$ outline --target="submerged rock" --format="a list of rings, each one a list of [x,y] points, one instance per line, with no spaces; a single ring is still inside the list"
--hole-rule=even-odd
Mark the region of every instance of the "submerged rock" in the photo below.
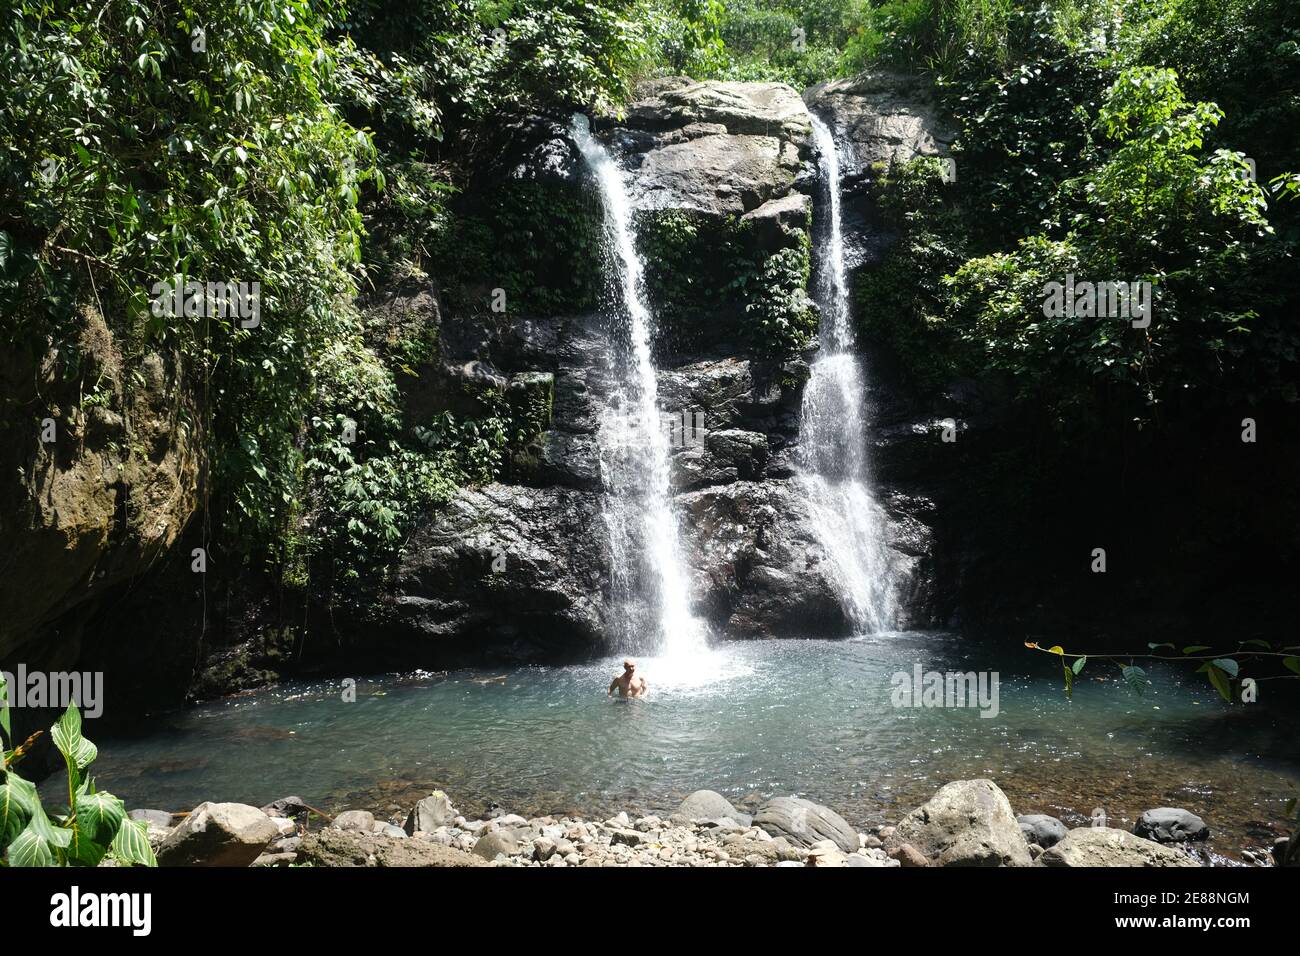
[[[945,785],[928,802],[909,813],[899,824],[885,844],[892,849],[909,843],[936,866],[1027,866],[1032,862],[1024,835],[1003,792],[989,779],[955,781]]]
[[[1133,832],[1138,836],[1164,844],[1206,840],[1211,830],[1202,818],[1184,809],[1164,807],[1148,810],[1142,813],[1135,824]]]
[[[1049,815],[1039,814],[1021,815],[1016,818],[1027,843],[1038,846],[1043,849],[1053,846],[1066,836],[1068,829],[1060,820]]]

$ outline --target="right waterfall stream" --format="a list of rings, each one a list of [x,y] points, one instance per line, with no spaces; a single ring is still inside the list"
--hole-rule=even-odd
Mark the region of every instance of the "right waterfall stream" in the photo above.
[[[856,351],[846,271],[841,205],[840,161],[835,138],[826,124],[814,114],[811,125],[820,165],[821,215],[816,217],[817,267],[814,292],[821,310],[818,352],[803,396],[799,440],[799,480],[811,516],[812,530],[827,559],[841,601],[857,633],[869,633],[893,629],[896,625],[896,569],[885,540],[886,520],[871,491],[866,446],[867,417],[864,369]]]

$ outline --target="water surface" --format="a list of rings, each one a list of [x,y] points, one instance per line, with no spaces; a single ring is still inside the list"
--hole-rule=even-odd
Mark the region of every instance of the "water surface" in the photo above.
[[[1049,812],[1077,825],[1100,807],[1114,825],[1128,828],[1141,810],[1162,805],[1183,806],[1204,816],[1214,831],[1213,849],[1231,859],[1244,847],[1265,848],[1283,829],[1282,808],[1290,782],[1300,780],[1292,717],[1258,704],[1229,707],[1190,674],[1156,669],[1145,697],[1138,697],[1102,669],[1083,673],[1069,702],[1044,656],[1026,652],[1017,669],[1000,668],[999,715],[984,719],[977,708],[895,708],[890,677],[920,664],[927,670],[978,670],[988,666],[982,652],[946,635],[909,633],[839,641],[773,640],[729,643],[677,673],[651,658],[641,662],[652,692],[644,701],[609,701],[605,689],[619,668],[614,658],[575,666],[392,676],[357,680],[356,702],[344,703],[339,682],[286,685],[156,718],[143,733],[95,738],[100,745],[99,781],[134,805],[182,811],[205,799],[262,804],[292,793],[323,809],[364,808],[397,816],[433,787],[444,788],[466,811],[479,812],[491,801],[524,814],[664,812],[697,787],[719,790],[749,809],[768,795],[797,793],[831,805],[857,825],[895,819],[951,779],[989,776],[1007,792],[1017,812]]]

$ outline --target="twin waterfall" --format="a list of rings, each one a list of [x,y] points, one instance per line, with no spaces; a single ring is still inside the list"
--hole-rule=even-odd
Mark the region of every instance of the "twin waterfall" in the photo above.
[[[625,340],[621,383],[598,427],[604,483],[610,493],[605,515],[610,529],[616,605],[625,612],[637,605],[637,597],[647,597],[653,620],[625,620],[623,629],[634,633],[657,627],[656,654],[675,663],[700,656],[707,648],[704,624],[691,614],[686,565],[681,555],[677,522],[672,506],[669,437],[658,406],[657,375],[652,356],[653,316],[645,301],[643,265],[635,246],[630,203],[620,170],[604,147],[592,136],[586,116],[574,116],[573,137],[598,184],[604,215],[604,247],[609,275],[627,323],[620,329]]]
[[[866,458],[865,383],[861,362],[855,353],[842,228],[840,167],[837,147],[831,131],[818,117],[812,116],[813,135],[820,162],[820,182],[828,215],[819,224],[819,251],[815,293],[822,311],[819,353],[811,368],[802,403],[799,443],[801,455],[799,478],[812,519],[812,530],[831,564],[840,598],[859,633],[892,629],[895,620],[894,573],[884,538],[883,516],[869,489]]]
[[[669,432],[658,399],[657,374],[651,351],[656,325],[644,291],[644,266],[636,249],[631,206],[621,169],[591,131],[587,117],[575,114],[571,134],[598,186],[604,215],[604,252],[617,317],[616,384],[598,430],[614,576],[614,601],[631,646],[658,656],[656,673],[687,668],[707,653],[707,627],[692,614],[687,566],[682,555],[677,520],[672,504]],[[861,369],[853,350],[841,228],[838,160],[831,132],[814,117],[813,126],[830,211],[816,289],[822,307],[821,348],[805,392],[800,435],[802,453],[800,481],[813,519],[813,531],[832,568],[842,600],[859,632],[890,628],[893,614],[885,549],[879,540],[879,511],[866,485]],[[656,634],[653,645],[639,636]]]

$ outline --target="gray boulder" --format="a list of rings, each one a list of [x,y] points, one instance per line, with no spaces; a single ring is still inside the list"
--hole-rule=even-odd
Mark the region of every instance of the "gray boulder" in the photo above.
[[[344,830],[373,831],[376,822],[373,813],[363,810],[348,810],[336,816],[331,826]]]
[[[885,842],[889,849],[909,843],[934,865],[949,866],[1029,866],[1032,862],[1025,838],[1004,793],[989,779],[954,781],[944,786],[925,804],[909,813]]]
[[[1051,847],[1065,837],[1069,829],[1058,819],[1049,815],[1037,814],[1029,815],[1020,815],[1016,819],[1028,844],[1036,845],[1044,849]]]
[[[165,839],[157,852],[159,866],[202,866],[249,867],[279,833],[267,815],[257,808],[237,803],[203,803],[197,807]]]
[[[1142,812],[1135,825],[1133,831],[1137,836],[1160,843],[1168,844],[1206,840],[1211,832],[1203,819],[1187,810],[1177,808],[1161,807]]]
[[[857,852],[860,841],[855,830],[840,816],[831,809],[802,798],[792,797],[778,797],[764,803],[754,816],[753,823],[774,837],[783,837],[792,844],[810,848],[822,841],[830,840],[845,854]]]
[[[495,860],[498,855],[510,856],[520,852],[520,844],[511,831],[507,830],[495,830],[485,834],[476,841],[472,851],[474,855],[489,861]]]
[[[1081,827],[1069,831],[1066,837],[1054,846],[1044,851],[1035,865],[1061,867],[1194,867],[1200,865],[1181,851],[1154,842],[1121,830],[1104,827]]]
[[[133,820],[146,822],[150,827],[171,828],[174,815],[170,812],[151,809],[137,809],[129,812],[128,817]]]
[[[458,814],[448,795],[441,790],[436,791],[419,801],[409,814],[404,826],[405,832],[409,835],[418,831],[433,832],[442,827],[452,824]]]
[[[721,818],[728,818],[747,827],[753,822],[751,817],[733,806],[727,799],[717,792],[709,790],[697,790],[684,799],[675,812],[675,816],[691,821],[700,820],[713,820]]]
[[[781,83],[696,82],[683,78],[669,78],[641,88],[642,97],[628,109],[626,125],[634,132],[620,143],[638,165],[634,200],[639,208],[690,210],[712,216],[740,216],[791,192],[812,127],[806,107],[794,89]]]

